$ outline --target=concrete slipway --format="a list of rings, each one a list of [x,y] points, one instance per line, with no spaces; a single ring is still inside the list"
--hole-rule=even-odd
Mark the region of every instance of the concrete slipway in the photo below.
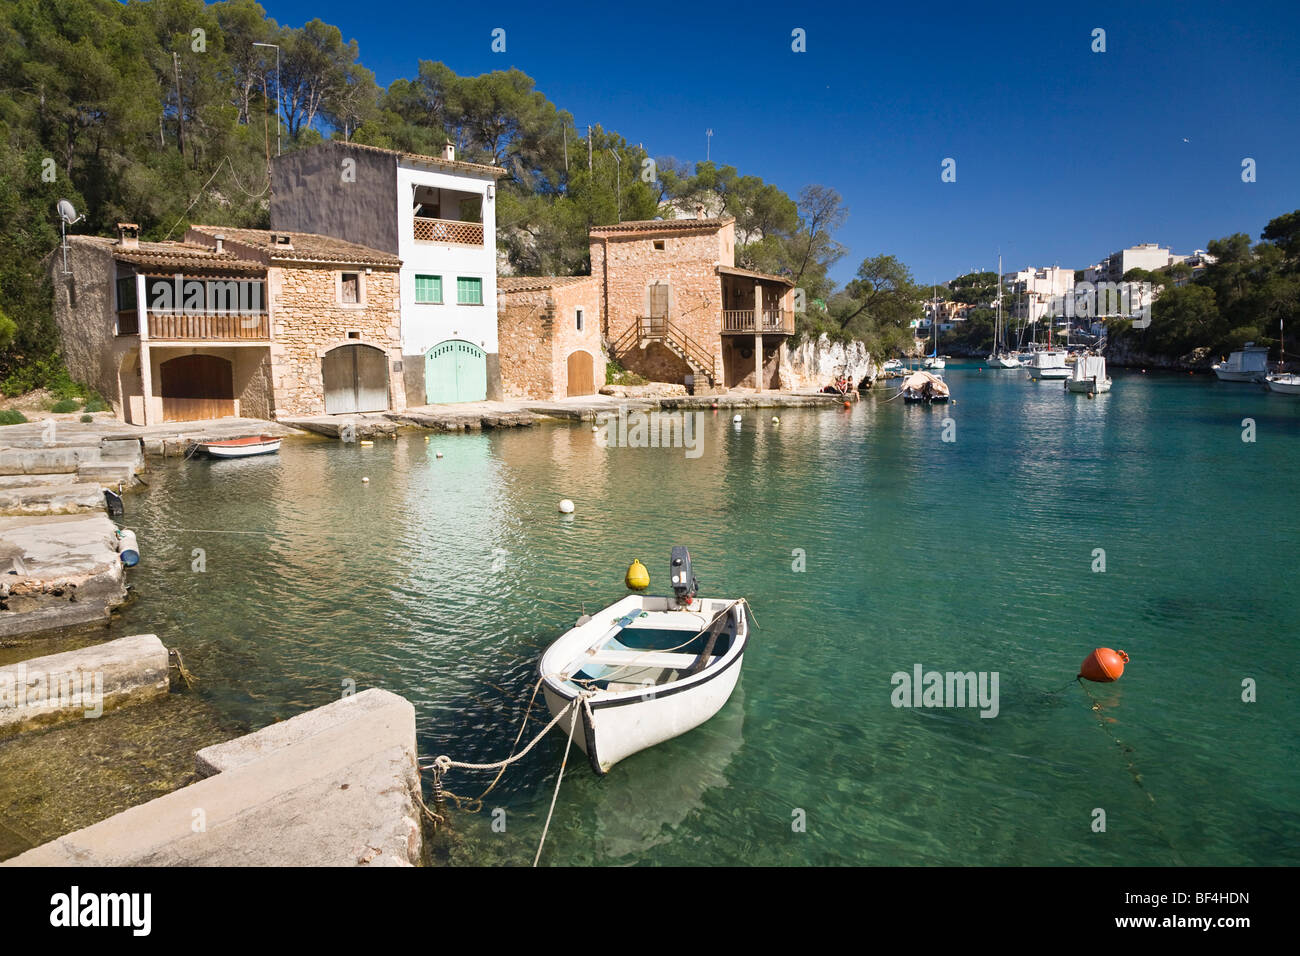
[[[410,866],[423,862],[414,708],[407,700],[382,689],[370,689],[241,738],[201,750],[195,759],[200,781],[16,856],[0,866],[215,865],[248,866]]]

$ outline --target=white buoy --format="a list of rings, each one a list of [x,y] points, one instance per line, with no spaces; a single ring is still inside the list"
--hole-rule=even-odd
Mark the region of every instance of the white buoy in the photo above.
[[[773,416],[772,419],[772,423],[778,425],[780,424],[780,418],[777,416]]]
[[[593,425],[591,430],[594,434],[595,433],[599,431],[599,429],[597,425]]]
[[[443,456],[443,452],[440,451],[436,452],[436,459],[441,459],[445,456]]]
[[[559,502],[559,509],[561,513],[570,514],[574,512],[575,506],[571,500],[567,499],[564,499]]]
[[[738,424],[742,423],[742,417],[739,413],[733,416],[733,423]]]
[[[370,481],[369,477],[364,477],[361,479],[363,484],[364,483],[369,483]]]

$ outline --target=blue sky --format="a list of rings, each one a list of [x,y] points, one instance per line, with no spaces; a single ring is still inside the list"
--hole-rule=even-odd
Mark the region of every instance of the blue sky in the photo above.
[[[1300,207],[1300,3],[887,4],[882,8],[757,0],[746,4],[566,3],[435,4],[410,0],[261,0],[269,15],[292,27],[318,16],[359,42],[361,59],[383,85],[415,72],[418,59],[442,60],[461,75],[518,66],[580,126],[599,122],[660,156],[702,161],[711,126],[713,159],[775,183],[794,196],[807,183],[824,183],[841,192],[851,215],[837,237],[849,250],[832,274],[843,282],[866,256],[890,252],[905,261],[920,283],[994,266],[1000,248],[1005,271],[1030,265],[1085,267],[1122,246],[1153,240],[1184,254],[1232,231],[1257,235],[1269,218]],[[941,161],[956,159],[956,183],[940,182]],[[491,30],[506,29],[506,53],[491,52]],[[807,53],[791,52],[791,31],[806,30]],[[1241,182],[1244,157],[1257,163],[1257,182]],[[1092,30],[1106,30],[1106,53],[1092,53]]]

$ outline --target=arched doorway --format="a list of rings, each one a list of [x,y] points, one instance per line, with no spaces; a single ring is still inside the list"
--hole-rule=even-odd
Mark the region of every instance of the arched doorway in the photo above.
[[[170,422],[214,419],[233,416],[235,412],[232,365],[230,361],[216,356],[201,354],[192,354],[165,360],[159,366],[159,393],[162,404],[163,421]]]
[[[595,393],[594,372],[594,363],[592,355],[588,352],[581,350],[569,354],[567,361],[567,396],[574,396],[590,395]]]
[[[472,343],[461,340],[446,340],[432,347],[426,355],[425,382],[426,403],[433,404],[467,402],[485,400],[487,387],[486,352]]]
[[[355,344],[336,347],[325,354],[322,363],[326,415],[387,410],[388,406],[388,366],[386,354],[380,349],[370,345]]]

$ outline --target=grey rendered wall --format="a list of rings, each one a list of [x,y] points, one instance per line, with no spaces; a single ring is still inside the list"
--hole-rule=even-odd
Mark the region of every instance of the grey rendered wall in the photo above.
[[[334,142],[291,152],[275,159],[272,164],[271,229],[306,232],[330,236],[394,254],[398,254],[396,156]]]
[[[115,349],[115,262],[108,248],[69,237],[68,257],[69,277],[63,274],[62,250],[56,250],[49,260],[53,291],[53,311],[66,364],[72,379],[92,386],[104,399],[120,405],[117,365],[121,354]]]

